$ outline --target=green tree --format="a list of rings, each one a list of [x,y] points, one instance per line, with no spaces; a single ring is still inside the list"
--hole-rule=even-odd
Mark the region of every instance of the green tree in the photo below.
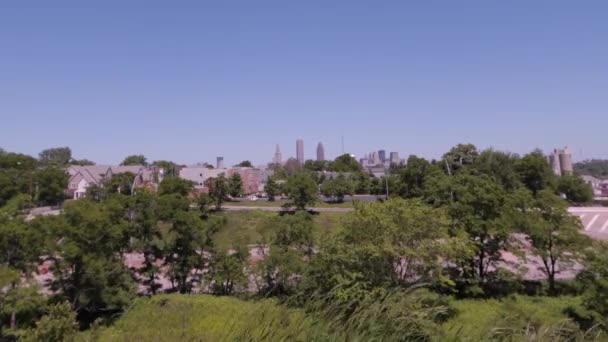
[[[328,301],[350,303],[354,305],[374,292],[399,287],[404,288],[443,281],[441,259],[446,260],[451,254],[452,239],[448,238],[448,219],[444,210],[434,208],[417,199],[391,199],[382,203],[369,203],[356,206],[354,213],[348,216],[343,223],[343,229],[335,238],[330,239],[320,246],[320,251],[314,255],[303,285],[305,295],[329,296]]]
[[[249,252],[246,245],[239,245],[235,250],[224,252],[218,252],[214,254],[210,263],[210,268],[207,277],[211,285],[211,292],[217,295],[234,295],[235,293],[247,290],[248,279],[244,271],[248,260]]]
[[[574,173],[582,175],[587,175],[602,179],[608,178],[608,160],[594,159],[590,159],[592,160],[587,160],[580,162],[574,164]]]
[[[533,253],[541,258],[543,266],[540,270],[546,275],[549,286],[549,293],[556,295],[556,275],[560,270],[570,266],[576,261],[582,261],[582,252],[586,246],[590,245],[589,238],[581,233],[581,223],[579,219],[569,214],[567,203],[548,189],[539,192],[535,199],[528,190],[520,190],[516,196],[511,196],[511,214],[508,218],[508,222],[517,226],[518,230],[526,234],[526,238],[530,243]]]
[[[276,196],[280,194],[280,187],[273,177],[269,177],[265,186],[264,190],[268,196],[268,200],[272,202],[275,201]]]
[[[238,172],[236,172],[232,174],[228,180],[228,184],[229,194],[232,197],[242,197],[243,195],[243,184],[241,176]]]
[[[70,165],[87,166],[91,165],[95,165],[95,162],[91,161],[87,159],[73,159],[70,161]]]
[[[555,181],[555,176],[548,162],[541,150],[535,150],[517,161],[515,168],[521,182],[535,195],[541,190],[554,187]]]
[[[35,176],[36,178],[36,183],[38,191],[37,194],[37,202],[44,204],[57,204],[62,202],[65,198],[65,189],[67,189],[69,178],[68,174],[63,169],[55,168],[45,168],[36,172]]]
[[[147,164],[148,166],[146,157],[143,155],[129,155],[122,161],[120,165],[127,166],[133,165],[137,166],[141,165],[146,166]]]
[[[126,195],[131,195],[131,191],[136,175],[130,172],[123,172],[125,173],[120,173],[112,175],[112,177],[106,181],[104,188],[106,188],[107,193],[118,193]]]
[[[211,206],[213,202],[209,194],[203,193],[201,193],[197,198],[197,203],[199,210],[200,216],[203,220],[208,218],[211,211],[210,205]]]
[[[502,217],[504,209],[505,192],[501,186],[487,176],[475,176],[464,173],[460,173],[451,178],[451,192],[453,196],[451,203],[447,206],[449,214],[452,220],[452,226],[450,230],[452,236],[465,238],[468,242],[469,252],[462,254],[458,261],[458,268],[465,282],[473,282],[467,291],[477,291],[483,289],[476,287],[474,283],[488,281],[489,268],[501,260],[501,252],[508,247],[508,241],[511,231],[510,227],[504,224]]]
[[[56,242],[48,252],[48,258],[52,263],[53,280],[49,289],[55,293],[55,299],[70,302],[72,306],[87,323],[101,316],[116,314],[129,304],[135,293],[134,282],[120,255],[120,251],[126,248],[124,239],[126,224],[121,218],[117,222],[110,209],[104,205],[85,199],[67,203],[64,208],[64,215],[53,217],[46,217],[44,226],[52,232],[51,240]]]
[[[362,168],[355,158],[348,154],[343,154],[335,159],[331,166],[331,171],[338,172],[359,172]]]
[[[135,270],[142,278],[142,283],[147,289],[148,293],[155,294],[161,286],[156,280],[160,274],[160,269],[157,264],[157,261],[163,259],[164,243],[162,234],[158,224],[159,219],[158,215],[159,209],[158,196],[147,190],[143,189],[137,192],[130,202],[127,209],[127,213],[129,221],[129,235],[133,239],[132,244],[134,249],[142,253],[144,259],[142,268]]]
[[[481,152],[474,162],[472,166],[478,173],[487,175],[491,177],[508,191],[512,191],[519,187],[521,183],[518,178],[518,175],[516,171],[516,165],[519,159],[518,155],[513,154],[506,152],[496,151],[492,149],[488,149]]]
[[[208,190],[209,197],[214,205],[216,210],[221,210],[221,206],[228,196],[229,190],[228,182],[224,174],[220,174],[218,177],[214,177],[207,179],[204,183]]]
[[[162,160],[158,161],[153,161],[152,165],[164,170],[164,173],[165,177],[175,177],[179,176],[177,170],[177,165],[173,162],[171,161]]]
[[[259,291],[264,295],[287,295],[295,293],[305,269],[305,260],[311,257],[313,250],[313,237],[314,221],[311,215],[305,212],[298,212],[293,215],[274,216],[258,229],[262,239],[258,246],[262,252],[265,246],[269,246],[271,252],[264,257],[263,261],[256,265],[256,270],[263,283],[259,285]]]
[[[558,192],[565,195],[568,201],[575,203],[588,203],[593,201],[593,188],[577,175],[567,174],[557,178],[557,185],[556,187]]]
[[[243,160],[245,161],[242,161],[238,164],[234,166],[238,167],[253,167],[252,163],[248,160]]]
[[[78,331],[78,324],[76,320],[76,313],[71,308],[68,302],[55,304],[50,306],[47,314],[40,319],[36,324],[35,328],[31,329],[23,336],[22,340],[35,342],[38,341],[71,341]]]
[[[203,223],[195,213],[187,211],[176,211],[171,219],[171,227],[168,234],[167,241],[167,251],[165,259],[165,263],[168,267],[168,274],[175,290],[181,293],[191,293],[194,288],[201,282],[201,271],[208,261],[206,255],[209,251],[211,241],[208,236]]]
[[[289,158],[281,168],[285,173],[286,176],[291,176],[299,173],[303,171],[303,167],[301,163],[297,160],[294,158]]]
[[[160,195],[173,194],[177,194],[183,196],[187,196],[192,190],[194,186],[194,182],[177,177],[167,177],[162,180],[159,186],[158,191]]]
[[[72,153],[69,147],[61,147],[57,148],[52,148],[44,150],[39,153],[39,163],[43,166],[49,166],[62,167],[68,165],[72,159]]]
[[[305,210],[307,205],[314,205],[318,199],[318,191],[317,186],[313,178],[309,174],[301,173],[289,177],[285,185],[285,191],[287,194],[290,201],[285,205],[290,206],[295,206],[297,210]]]
[[[339,175],[334,179],[329,179],[324,181],[321,187],[321,193],[325,196],[336,202],[341,203],[344,201],[344,197],[347,195],[353,196],[354,192],[354,187],[352,182],[343,175]]]
[[[477,158],[479,153],[476,147],[472,144],[459,144],[443,155],[442,159],[448,168],[449,168],[448,173],[454,174],[465,167],[474,163]]]
[[[442,173],[441,168],[432,164],[423,158],[420,158],[414,155],[410,155],[407,161],[407,166],[400,171],[398,175],[399,179],[399,186],[392,192],[397,192],[402,198],[422,198],[427,192],[427,183],[430,177]]]

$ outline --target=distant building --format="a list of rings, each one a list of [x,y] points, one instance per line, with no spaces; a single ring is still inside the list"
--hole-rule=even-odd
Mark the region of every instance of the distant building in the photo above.
[[[135,177],[132,187],[147,187],[156,190],[164,175],[164,170],[160,169],[155,166],[146,167],[141,165],[131,166],[119,166],[97,165],[80,166],[74,165],[65,169],[69,176],[68,187],[66,194],[74,199],[78,199],[86,197],[87,189],[91,186],[98,186],[102,187],[115,175],[125,173],[132,173]],[[119,192],[123,191],[128,192],[132,189],[118,189]]]
[[[194,189],[201,189],[204,187],[204,183],[207,179],[217,177],[221,174],[225,174],[226,176],[227,170],[225,169],[218,169],[220,168],[212,169],[208,168],[205,166],[193,166],[182,168],[179,172],[179,177],[194,182]]]
[[[282,164],[282,155],[281,153],[279,144],[277,144],[276,147],[275,153],[273,159],[273,163],[276,164]]]
[[[386,154],[385,150],[379,150],[378,152],[379,158],[381,163],[384,163],[386,160]]]
[[[317,148],[316,155],[317,153],[317,161],[324,161],[325,159],[324,147],[322,143],[320,142],[319,141]]]
[[[563,149],[555,149],[552,153],[547,156],[547,160],[551,167],[554,173],[559,176],[573,173],[572,155],[570,150],[567,146]]]
[[[398,152],[390,152],[390,163],[393,164],[400,164],[401,160],[400,160]]]
[[[216,162],[216,169],[223,169],[224,167],[224,158],[222,157],[217,157]]]
[[[296,157],[297,161],[301,164],[304,164],[305,160],[304,159],[304,143],[302,139],[297,139],[296,144]]]
[[[381,164],[380,156],[379,155],[378,151],[375,151],[371,153],[370,163],[373,165],[376,165]]]

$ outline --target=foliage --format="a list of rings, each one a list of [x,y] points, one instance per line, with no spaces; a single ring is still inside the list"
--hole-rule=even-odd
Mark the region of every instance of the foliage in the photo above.
[[[186,196],[192,191],[194,184],[193,182],[182,178],[176,177],[166,177],[160,183],[158,191],[160,195],[175,194],[183,196]]]
[[[78,330],[78,324],[76,320],[76,314],[72,310],[70,305],[67,301],[50,306],[48,314],[38,321],[33,329],[29,330],[22,339],[24,341],[72,341]]]
[[[168,275],[170,278],[174,289],[182,293],[190,293],[197,285],[201,283],[201,271],[207,261],[206,253],[209,250],[211,241],[208,233],[207,228],[195,213],[186,211],[176,211],[171,219],[171,225],[167,239],[167,251],[165,259],[165,263],[168,267]]]
[[[587,175],[602,179],[608,178],[608,160],[596,159],[592,159],[576,163],[573,165],[575,174]]]
[[[246,245],[240,245],[234,250],[230,250],[226,252],[220,251],[214,254],[210,263],[210,268],[206,277],[211,285],[211,293],[219,295],[231,295],[243,292],[247,289],[249,279],[245,273],[247,260],[249,256],[249,252]]]
[[[242,161],[236,165],[234,166],[239,167],[253,167],[252,162],[248,160],[243,160],[245,161]]]
[[[487,176],[474,176],[464,173],[460,173],[451,178],[451,191],[453,199],[447,207],[452,221],[450,232],[453,237],[459,237],[467,240],[467,252],[460,255],[459,259],[455,261],[458,266],[453,270],[459,283],[463,281],[467,283],[474,282],[483,282],[487,280],[490,266],[501,259],[501,252],[508,247],[508,241],[511,231],[510,227],[502,221],[505,193],[502,187]],[[479,290],[473,285],[466,290],[478,291]]]
[[[555,183],[555,176],[548,162],[541,150],[535,150],[517,161],[515,165],[515,168],[522,183],[535,195],[541,190],[554,187]]]
[[[221,210],[221,206],[228,196],[229,190],[228,182],[224,174],[220,174],[218,177],[214,177],[207,179],[204,183],[208,190],[208,194],[212,202],[215,206],[215,210]]]
[[[446,214],[427,205],[418,200],[392,199],[383,203],[371,203],[357,206],[354,213],[345,218],[342,231],[322,245],[320,252],[314,255],[311,266],[305,278],[305,293],[332,293],[338,301],[358,301],[376,288],[407,287],[417,284],[427,284],[443,281],[440,258],[450,255],[451,243],[447,236],[448,221]]]
[[[354,157],[348,154],[343,154],[335,159],[331,165],[330,170],[336,172],[357,172],[361,171],[361,166]]]
[[[173,295],[162,295],[149,298],[141,298],[136,301],[133,309],[117,321],[115,325],[100,332],[100,341],[114,341],[118,340],[139,341],[193,341],[197,340],[210,341],[331,341],[346,339],[332,333],[323,321],[308,316],[301,310],[287,308],[272,300],[244,301],[228,297],[217,297],[206,295],[193,296]]]
[[[87,166],[91,165],[95,165],[95,162],[91,161],[87,159],[73,159],[71,160],[70,161],[70,165]]]
[[[564,194],[569,201],[575,203],[579,203],[583,204],[593,201],[593,190],[590,185],[577,175],[566,174],[557,178],[557,184],[556,188],[559,193]]]
[[[276,196],[280,194],[280,187],[279,185],[274,178],[275,177],[269,177],[266,183],[264,190],[265,192],[268,196],[268,201],[273,202],[275,201]]]
[[[260,227],[260,233],[263,238],[258,244],[260,251],[265,254],[264,247],[270,246],[270,254],[265,256],[264,260],[257,265],[256,270],[262,283],[258,286],[259,292],[265,296],[274,295],[284,295],[293,294],[298,285],[305,268],[305,260],[312,255],[314,222],[311,215],[305,212],[298,212],[293,215],[286,215],[274,217]]]
[[[292,176],[302,172],[303,168],[302,164],[296,159],[294,158],[289,158],[281,168],[279,169],[283,171],[278,173],[285,173],[285,176]]]
[[[129,155],[122,161],[120,165],[125,166],[135,165],[136,166],[142,165],[144,166],[148,165],[146,157],[143,155]]]
[[[159,168],[164,170],[164,173],[165,177],[175,177],[179,176],[177,170],[177,166],[174,162],[165,160],[158,160],[160,161],[155,161],[151,164]]]
[[[231,197],[242,197],[243,195],[243,183],[241,175],[237,172],[235,172],[229,177],[228,182],[228,192]]]
[[[317,186],[313,178],[309,174],[301,173],[289,177],[285,185],[285,191],[290,201],[287,205],[290,206],[295,206],[299,210],[305,210],[307,205],[313,205],[318,199],[318,191]]]
[[[542,272],[546,274],[551,294],[556,295],[555,278],[560,269],[571,267],[574,262],[582,259],[581,253],[585,246],[589,245],[588,237],[581,233],[581,223],[579,219],[569,214],[567,210],[567,203],[557,196],[550,190],[541,190],[535,199],[528,190],[522,190],[511,198],[512,209],[508,221],[516,225],[518,231],[524,232],[531,245],[533,253],[541,258],[543,265]]]
[[[472,144],[459,144],[443,155],[442,159],[445,163],[449,174],[455,174],[460,170],[465,168],[465,166],[473,164],[478,157],[479,153],[476,147]]]
[[[321,193],[325,196],[336,202],[340,203],[344,201],[344,197],[347,195],[353,196],[354,192],[354,186],[352,182],[343,175],[339,175],[339,176],[333,179],[328,179],[324,181],[321,187]]]
[[[158,209],[159,209],[158,197],[154,194],[142,188],[142,191],[138,191],[129,203],[127,209],[127,213],[129,221],[129,234],[133,239],[132,245],[135,249],[143,254],[143,266],[135,271],[142,279],[142,284],[145,286],[148,293],[155,294],[161,285],[156,282],[161,270],[156,262],[164,257],[164,240],[159,225]]]
[[[133,280],[117,252],[124,248],[124,232],[126,225],[122,218],[117,218],[111,215],[112,211],[109,206],[86,200],[80,200],[66,204],[64,216],[49,218],[46,222],[56,239],[62,239],[49,252],[49,258],[53,263],[52,270],[54,277],[51,286],[57,300],[69,301],[82,319],[89,322],[100,316],[120,312],[130,301],[134,293]]]
[[[70,147],[60,147],[58,148],[54,148],[46,149],[39,153],[39,161],[40,165],[47,167],[47,166],[62,167],[68,165],[72,159],[72,153]]]

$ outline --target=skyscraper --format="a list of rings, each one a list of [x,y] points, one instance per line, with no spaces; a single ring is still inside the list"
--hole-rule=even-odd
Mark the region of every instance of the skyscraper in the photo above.
[[[300,164],[304,164],[304,143],[302,139],[297,139],[296,144],[296,156],[297,160]]]
[[[385,150],[379,150],[378,153],[380,160],[381,163],[384,163],[386,160],[386,154]]]
[[[282,164],[282,155],[280,151],[280,147],[277,143],[273,161],[274,164]]]
[[[216,168],[219,169],[223,169],[224,167],[224,158],[222,157],[217,157],[216,160]]]
[[[393,164],[400,164],[400,161],[398,152],[390,152],[390,163]]]
[[[316,154],[317,152],[317,161],[323,161],[325,160],[324,147],[322,143],[320,141],[318,144]]]

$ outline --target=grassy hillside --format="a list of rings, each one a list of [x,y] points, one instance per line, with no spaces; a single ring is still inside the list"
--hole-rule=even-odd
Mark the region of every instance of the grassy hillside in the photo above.
[[[511,328],[516,327],[542,332],[561,327],[567,327],[569,323],[564,310],[571,306],[576,306],[580,304],[580,298],[567,296],[557,297],[536,297],[516,296],[504,299],[476,300],[471,299],[459,300],[453,300],[449,305],[455,310],[455,314],[442,325],[447,336],[457,336],[460,341],[477,341],[488,340],[493,333],[498,333],[501,328],[507,327]]]
[[[277,212],[272,212],[256,210],[254,211],[227,211],[220,214],[226,217],[227,221],[226,225],[214,236],[214,241],[220,249],[230,248],[234,242],[243,242],[249,244],[255,243],[259,241],[261,237],[256,230],[264,221],[272,217],[279,215]],[[323,212],[313,216],[316,223],[314,234],[318,242],[323,238],[338,231],[342,217],[348,213],[336,212]]]
[[[274,300],[265,300],[253,302],[245,301],[230,297],[217,297],[205,295],[176,295],[161,295],[150,298],[141,298],[136,301],[131,309],[111,327],[96,331],[84,333],[77,340],[112,341],[288,341],[330,341],[336,338],[329,335],[325,326],[321,325],[306,317],[301,311],[289,309],[279,305]]]

